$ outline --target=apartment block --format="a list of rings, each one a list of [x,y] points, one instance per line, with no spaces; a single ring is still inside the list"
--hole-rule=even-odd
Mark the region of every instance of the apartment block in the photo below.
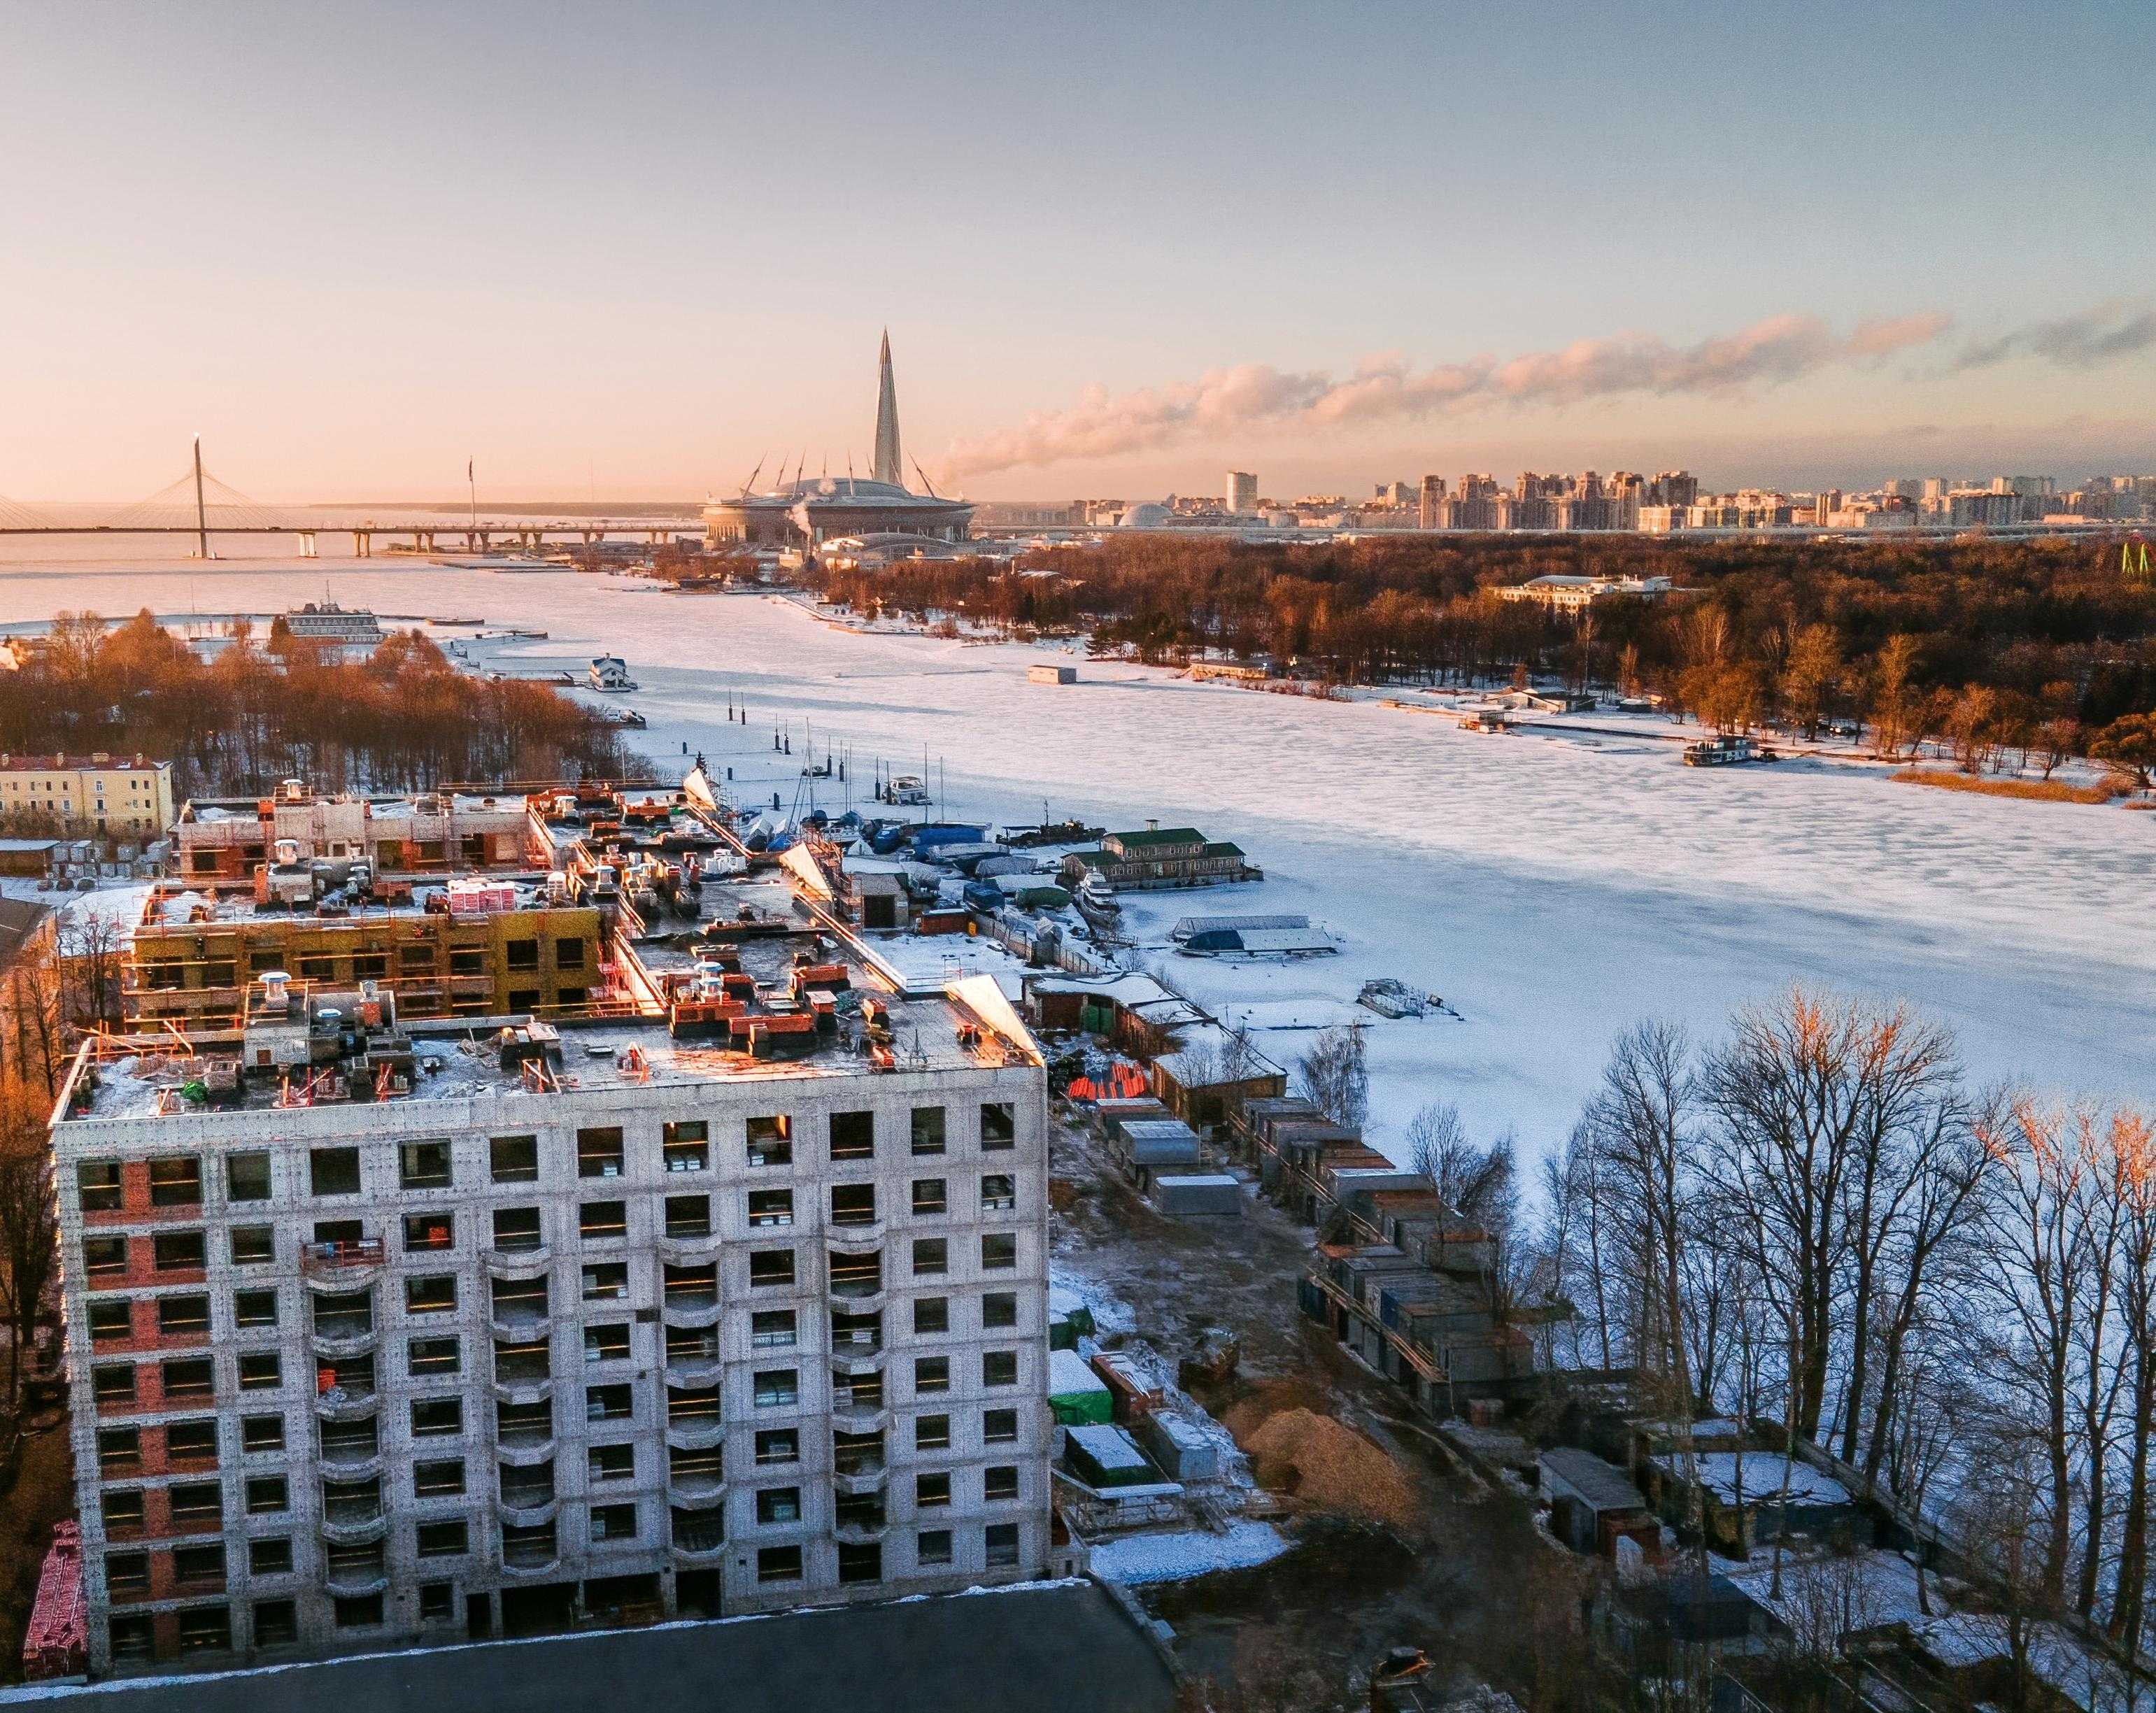
[[[184,1659],[256,1659],[894,1597],[1038,1577],[1068,1561],[1052,1531],[1046,1382],[1045,1084],[1040,1051],[991,977],[901,994],[813,922],[755,922],[718,897],[708,915],[737,938],[685,975],[670,1014],[559,1029],[536,1020],[486,1033],[399,1015],[394,997],[270,977],[250,988],[238,1048],[141,1038],[85,1047],[52,1129],[91,1669],[99,1675]]]
[[[171,763],[137,755],[125,757],[95,751],[88,755],[0,753],[0,821],[44,825],[85,834],[156,838],[162,833],[174,816]]]

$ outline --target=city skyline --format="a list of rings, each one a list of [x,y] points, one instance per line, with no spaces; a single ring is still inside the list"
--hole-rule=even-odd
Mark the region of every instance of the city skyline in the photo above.
[[[0,347],[16,408],[0,426],[0,494],[29,502],[130,499],[170,479],[188,434],[203,433],[227,480],[266,500],[414,499],[456,492],[468,459],[498,496],[682,496],[731,490],[764,455],[867,469],[875,451],[859,403],[865,352],[887,321],[906,387],[909,454],[974,499],[1186,491],[1255,464],[1298,492],[1468,469],[1691,466],[1722,485],[1854,485],[1882,472],[2037,468],[2064,478],[2155,463],[2144,400],[2156,362],[2155,238],[2117,219],[2120,192],[2156,164],[2129,83],[2156,23],[2098,8],[1911,9],[1886,38],[1854,7],[1819,8],[1804,38],[1862,51],[1791,54],[1784,35],[1704,8],[1527,15],[1374,8],[1343,29],[1286,9],[1051,16],[953,7],[917,38],[861,27],[872,13],[639,10],[604,24],[564,10],[537,30],[515,8],[325,8],[264,30],[264,14],[27,6],[15,13],[0,108],[17,240],[0,272]],[[813,89],[886,82],[935,99],[797,109],[794,80],[709,79],[726,62],[808,66]],[[324,90],[323,65],[359,68],[352,96]],[[1594,54],[1555,53],[1567,31],[1594,33]]]

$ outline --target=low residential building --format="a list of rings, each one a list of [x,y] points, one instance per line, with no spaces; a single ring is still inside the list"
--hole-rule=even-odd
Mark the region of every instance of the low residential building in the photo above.
[[[85,755],[0,753],[0,824],[92,836],[157,836],[173,818],[172,763],[138,754],[123,756],[100,751]]]
[[[1116,890],[1152,890],[1224,884],[1261,879],[1263,874],[1234,843],[1209,841],[1199,830],[1188,827],[1163,828],[1152,823],[1144,830],[1109,833],[1097,850],[1075,852],[1064,859],[1063,874],[1073,885],[1082,882],[1088,873],[1097,873]]]

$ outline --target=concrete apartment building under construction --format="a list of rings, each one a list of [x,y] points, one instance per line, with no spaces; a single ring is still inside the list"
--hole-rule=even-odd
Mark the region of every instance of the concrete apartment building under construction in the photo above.
[[[54,1126],[72,1418],[93,1673],[187,1658],[255,1659],[945,1590],[1042,1576],[1070,1556],[1052,1536],[1045,1367],[1045,1081],[1038,1049],[991,977],[911,989],[783,879],[706,884],[696,926],[620,948],[634,988],[662,1002],[583,1028],[415,1021],[392,987],[251,972],[236,1031],[93,1041],[74,1066]]]

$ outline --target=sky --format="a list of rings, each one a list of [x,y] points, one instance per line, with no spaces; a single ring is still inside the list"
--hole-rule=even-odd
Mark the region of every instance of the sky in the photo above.
[[[2156,6],[2118,3],[1527,4],[819,4],[279,3],[12,0],[0,20],[0,489],[15,500],[133,500],[180,474],[196,432],[215,475],[268,501],[460,496],[470,459],[484,497],[691,498],[736,490],[760,461],[865,470],[872,444],[876,340],[890,327],[907,450],[940,485],[980,499],[1217,493],[1230,465],[1281,496],[1473,469],[1691,467],[1709,485],[1866,485],[1886,475],[2156,471],[2156,142],[2143,83],[2156,49]]]

